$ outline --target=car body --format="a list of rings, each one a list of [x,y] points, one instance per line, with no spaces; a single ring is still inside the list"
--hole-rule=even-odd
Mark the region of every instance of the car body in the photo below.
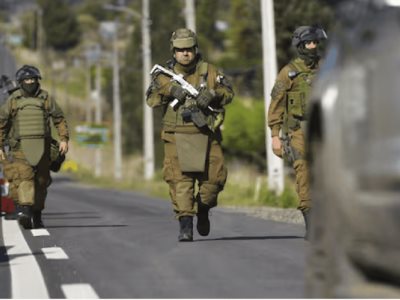
[[[308,297],[400,298],[400,33],[400,8],[385,5],[383,1],[354,1],[359,5],[352,11],[348,9],[329,45],[326,57],[314,86],[309,105],[309,119],[307,135],[313,205],[311,217],[311,230],[306,277],[306,289]]]

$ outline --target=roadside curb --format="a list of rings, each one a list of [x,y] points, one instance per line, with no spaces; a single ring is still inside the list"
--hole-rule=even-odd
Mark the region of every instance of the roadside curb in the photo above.
[[[299,210],[292,208],[288,208],[262,207],[255,207],[233,206],[222,206],[215,209],[217,210],[226,211],[239,213],[243,213],[247,215],[259,218],[287,223],[300,224],[304,225],[304,221],[301,213]]]

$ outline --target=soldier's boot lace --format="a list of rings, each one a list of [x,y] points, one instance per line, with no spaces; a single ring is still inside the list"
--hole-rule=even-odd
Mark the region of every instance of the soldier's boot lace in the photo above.
[[[43,228],[45,227],[42,220],[42,215],[41,211],[35,211],[34,210],[32,219],[33,223],[33,228],[37,229],[39,228]]]
[[[180,229],[180,233],[178,237],[178,240],[181,242],[186,242],[193,241],[193,217],[189,216],[183,216],[179,218]]]
[[[28,205],[21,205],[19,208],[18,217],[18,221],[21,226],[25,229],[31,229],[32,227],[32,207]]]
[[[198,233],[202,236],[206,236],[209,235],[210,231],[210,227],[209,214],[210,207],[200,202],[199,202],[198,206],[197,219],[197,229]]]
[[[311,209],[306,209],[308,210],[303,210],[301,211],[303,215],[305,223],[305,228],[306,232],[304,238],[305,240],[309,240],[310,236],[310,217]]]

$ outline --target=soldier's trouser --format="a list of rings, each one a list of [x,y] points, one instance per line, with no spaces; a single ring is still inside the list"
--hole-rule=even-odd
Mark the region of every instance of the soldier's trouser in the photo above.
[[[177,218],[184,216],[194,216],[197,211],[197,200],[211,207],[217,206],[217,197],[219,192],[223,190],[227,177],[227,170],[224,164],[224,159],[222,149],[218,141],[212,140],[209,144],[206,160],[206,165],[205,172],[182,172],[180,168],[178,158],[174,134],[169,133],[163,135],[164,143],[164,162],[163,171],[164,179],[169,185],[169,190],[174,212]],[[195,196],[195,186],[196,180],[198,183],[198,192]]]
[[[48,157],[44,155],[36,167],[32,167],[27,161],[22,151],[18,150],[10,152],[11,160],[6,160],[2,162],[4,166],[4,174],[10,185],[10,197],[20,205],[26,205],[33,206],[33,211],[40,211],[44,209],[44,205],[47,194],[47,189],[51,182],[49,167],[50,162]]]
[[[291,131],[289,134],[291,138],[291,144],[294,154],[295,152],[296,159],[293,164],[293,167],[295,171],[296,179],[296,190],[300,201],[298,209],[303,210],[308,210],[311,206],[311,202],[309,188],[309,170],[307,162],[305,159],[305,141],[303,132],[300,128],[299,130]]]

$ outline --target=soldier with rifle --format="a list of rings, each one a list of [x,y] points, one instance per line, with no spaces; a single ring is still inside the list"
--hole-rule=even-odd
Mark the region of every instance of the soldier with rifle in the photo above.
[[[295,170],[297,192],[300,202],[298,209],[302,211],[306,226],[306,240],[308,231],[311,206],[311,201],[309,193],[309,175],[308,167],[305,156],[305,149],[304,130],[306,122],[306,106],[311,89],[311,85],[319,67],[320,56],[318,52],[318,45],[320,41],[327,38],[325,31],[322,28],[314,26],[301,26],[294,31],[292,39],[292,45],[296,48],[297,56],[291,62],[282,68],[278,75],[274,86],[271,93],[271,102],[268,113],[268,125],[271,129],[272,133],[272,147],[275,154],[280,157],[285,157]]]
[[[225,76],[214,66],[202,60],[198,47],[196,34],[189,29],[181,28],[173,32],[170,41],[170,49],[174,58],[168,62],[164,68],[156,64],[152,70],[152,82],[147,92],[147,102],[150,107],[163,107],[163,126],[161,138],[164,142],[164,165],[163,170],[164,180],[169,184],[171,200],[176,217],[179,221],[180,229],[178,241],[193,241],[193,217],[197,215],[197,229],[200,235],[207,236],[210,231],[209,210],[217,205],[218,194],[223,190],[227,176],[221,144],[222,137],[220,129],[224,115],[224,106],[231,102],[234,94],[231,85]],[[195,186],[196,182],[199,186],[195,195]]]

